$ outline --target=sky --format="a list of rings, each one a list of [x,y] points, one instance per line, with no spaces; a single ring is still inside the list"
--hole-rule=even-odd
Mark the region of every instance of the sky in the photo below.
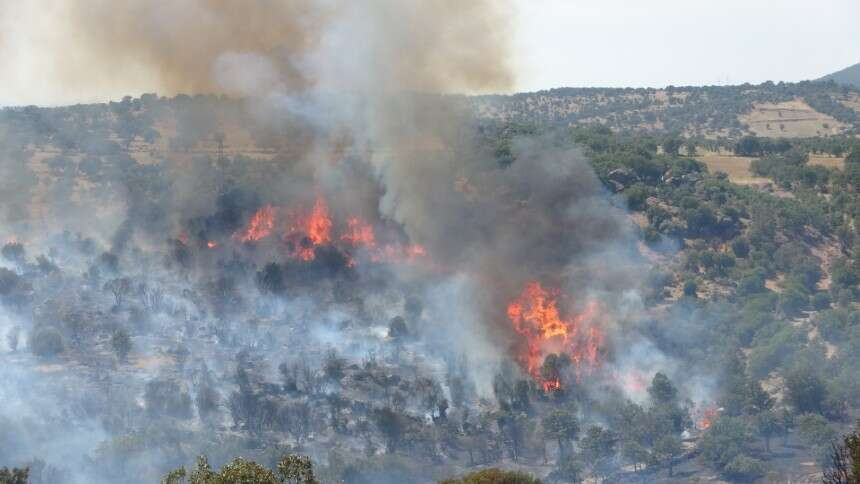
[[[518,36],[516,52],[520,75],[517,88],[528,91],[560,86],[585,87],[651,87],[756,83],[767,81],[795,81],[813,79],[860,62],[860,0],[518,0],[516,18]]]
[[[514,51],[512,61],[516,74],[516,91],[530,91],[564,86],[583,87],[652,87],[752,83],[812,79],[860,62],[860,0],[515,0],[511,16]],[[0,105],[40,104],[51,105],[100,101],[157,90],[156,78],[149,73],[132,76],[135,84],[94,92],[69,92],[50,72],[50,56],[43,55],[46,49],[61,53],[63,46],[47,42],[45,32],[51,27],[41,13],[57,0],[26,1],[0,0]]]

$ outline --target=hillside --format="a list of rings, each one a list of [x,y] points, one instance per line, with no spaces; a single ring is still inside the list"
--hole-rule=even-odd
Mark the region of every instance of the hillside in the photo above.
[[[483,117],[511,122],[572,126],[595,123],[603,124],[618,132],[627,130],[646,133],[678,133],[686,136],[713,139],[722,137],[737,138],[745,134],[775,137],[799,137],[856,134],[860,128],[860,90],[822,82],[778,83],[769,82],[757,85],[691,87],[668,87],[664,89],[640,89],[562,88],[503,96],[483,96],[472,99],[474,106]]]
[[[207,96],[125,98],[120,102],[46,109],[31,107],[0,110],[0,189],[5,193],[0,271],[0,326],[8,335],[0,374],[17,383],[20,371],[33,377],[27,391],[47,394],[46,421],[2,422],[16,439],[38,442],[58,414],[105,429],[87,442],[87,470],[136,473],[152,482],[170,466],[186,465],[204,451],[219,465],[239,454],[269,464],[277,453],[297,450],[312,456],[328,482],[428,482],[484,465],[517,469],[560,483],[587,475],[622,482],[815,482],[833,439],[859,416],[860,274],[860,142],[855,135],[856,112],[845,107],[859,93],[827,84],[801,84],[643,90],[556,90],[543,93],[467,98],[484,118],[457,131],[457,150],[431,150],[421,167],[449,162],[453,172],[440,184],[425,170],[407,194],[432,187],[446,195],[427,198],[446,209],[425,218],[458,221],[425,246],[413,242],[400,221],[376,213],[386,200],[366,157],[410,157],[411,150],[356,150],[336,133],[330,150],[319,150],[320,134],[286,116],[258,123],[243,101]],[[508,238],[544,230],[549,236],[517,244],[515,263],[477,278],[481,287],[505,286],[530,268],[523,260],[573,274],[572,297],[532,283],[500,312],[514,324],[507,337],[546,335],[522,326],[538,315],[559,331],[573,331],[576,343],[533,360],[529,339],[524,356],[499,343],[457,352],[497,326],[478,326],[450,338],[449,332],[469,323],[460,280],[425,291],[419,284],[485,267],[472,262]],[[474,362],[484,351],[506,362],[490,371]],[[594,293],[605,299],[581,309],[571,299]],[[460,232],[473,235],[480,242],[464,251]],[[308,173],[320,165],[331,189]],[[589,317],[603,324],[578,333]],[[77,390],[55,397],[60,382]]]
[[[823,80],[832,80],[838,84],[856,88],[860,88],[860,63],[859,63],[825,76],[820,79]]]

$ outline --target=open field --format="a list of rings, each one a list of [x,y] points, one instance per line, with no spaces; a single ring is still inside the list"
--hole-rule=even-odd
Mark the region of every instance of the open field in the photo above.
[[[751,161],[755,158],[716,153],[708,153],[696,157],[696,159],[706,164],[710,172],[714,173],[718,171],[728,174],[729,178],[732,182],[744,185],[769,183],[771,179],[754,176],[750,171],[750,167]]]
[[[828,155],[823,155],[809,154],[809,165],[818,165],[827,167],[832,168],[843,169],[844,165],[845,157],[835,157]]]
[[[740,121],[748,125],[750,130],[757,136],[772,137],[809,137],[828,134],[839,134],[845,126],[834,118],[825,114],[816,111],[805,102],[799,99],[785,102],[755,104],[753,110],[748,113],[737,117]]]

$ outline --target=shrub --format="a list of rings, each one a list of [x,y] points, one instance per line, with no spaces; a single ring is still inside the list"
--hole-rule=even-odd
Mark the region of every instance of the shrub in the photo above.
[[[765,473],[765,467],[761,460],[741,455],[735,457],[727,464],[723,470],[724,474],[735,482],[750,482],[762,477]]]
[[[467,474],[459,478],[440,481],[440,484],[541,484],[541,481],[521,472],[505,471],[499,469],[491,468]]]
[[[33,353],[39,356],[46,357],[54,356],[64,351],[65,347],[63,337],[56,328],[50,327],[37,330],[32,335],[29,342],[30,348]]]

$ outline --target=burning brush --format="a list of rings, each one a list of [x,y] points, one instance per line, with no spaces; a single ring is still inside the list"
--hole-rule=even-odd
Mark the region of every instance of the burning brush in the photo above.
[[[522,347],[516,359],[523,368],[548,391],[561,389],[560,373],[551,371],[542,371],[541,362],[545,368],[555,366],[546,364],[551,357],[558,358],[554,353],[565,354],[574,365],[578,373],[583,370],[597,367],[600,363],[600,357],[604,343],[604,334],[594,323],[597,311],[596,303],[587,304],[584,312],[568,318],[563,318],[558,307],[559,291],[544,288],[540,282],[532,281],[527,283],[521,294],[508,305],[507,314],[516,332],[524,338]]]

